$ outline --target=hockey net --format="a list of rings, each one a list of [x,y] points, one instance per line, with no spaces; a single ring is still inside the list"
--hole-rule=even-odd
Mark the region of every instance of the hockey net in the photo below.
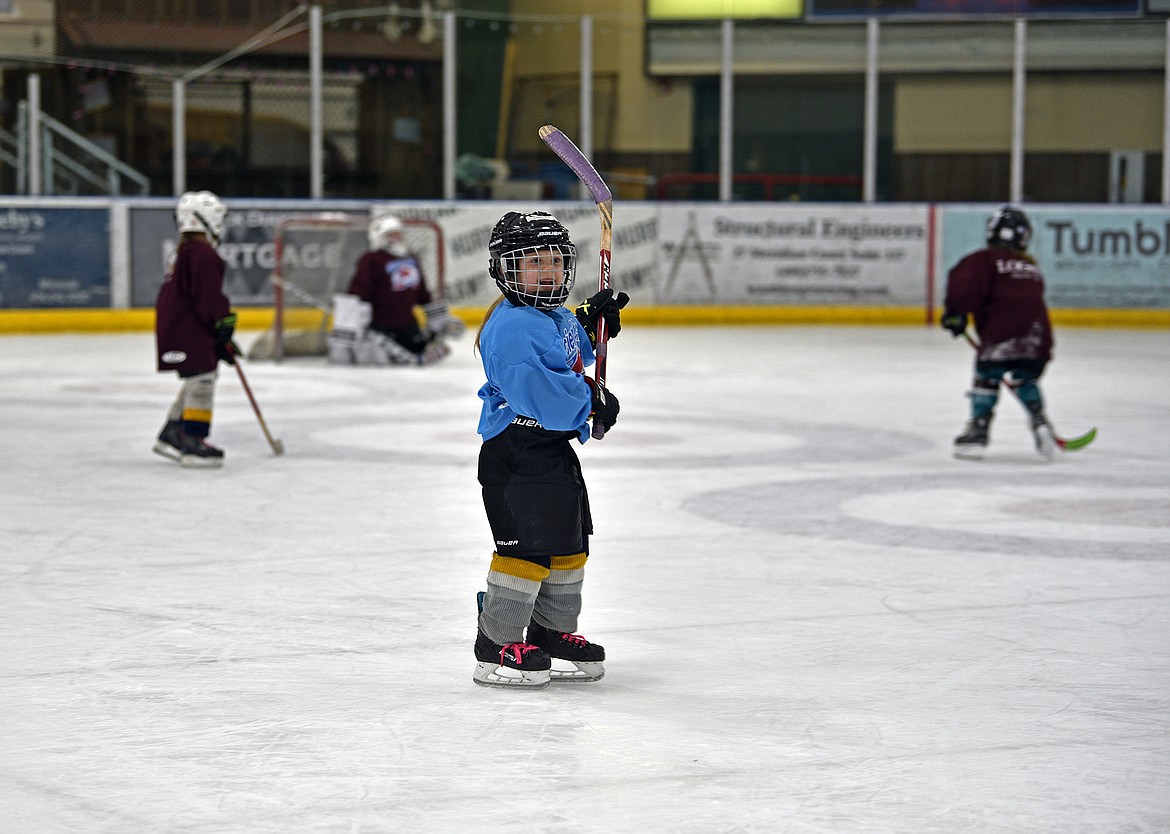
[[[286,357],[325,355],[331,322],[333,296],[346,290],[358,259],[369,248],[367,236],[369,216],[327,213],[286,220],[278,225],[274,233],[276,267],[271,277],[274,288],[274,315],[272,329],[260,335],[248,350],[248,358],[280,360]],[[445,267],[443,233],[438,224],[428,220],[401,218],[407,247],[419,260],[428,288],[437,300],[445,297]]]

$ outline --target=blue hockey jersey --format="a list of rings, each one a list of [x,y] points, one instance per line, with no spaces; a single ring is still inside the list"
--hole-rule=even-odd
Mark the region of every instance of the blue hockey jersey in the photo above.
[[[561,306],[547,311],[525,306],[517,306],[505,299],[495,308],[480,335],[480,352],[487,380],[478,393],[483,402],[478,432],[485,441],[499,434],[518,416],[534,419],[546,429],[553,431],[576,431],[582,444],[589,438],[588,418],[592,409],[591,389],[584,379],[582,371],[596,360],[584,330],[571,311]]]

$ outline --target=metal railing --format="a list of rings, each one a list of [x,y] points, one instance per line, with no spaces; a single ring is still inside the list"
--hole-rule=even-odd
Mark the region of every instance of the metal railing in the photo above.
[[[17,170],[17,193],[29,194],[34,178],[30,175],[32,165],[40,164],[41,192],[46,195],[76,195],[84,193],[114,196],[126,195],[145,196],[150,192],[149,179],[96,144],[42,111],[36,120],[39,133],[39,162],[30,151],[29,108],[27,100],[19,103],[14,158],[10,162]],[[10,161],[2,151],[5,142],[0,138],[0,158]]]
[[[15,171],[18,167],[19,145],[18,137],[0,127],[0,163],[11,168]]]
[[[786,188],[795,189],[814,187],[843,188],[860,193],[863,186],[863,177],[856,175],[791,174],[770,173],[734,173],[730,178],[734,185],[759,186],[763,191],[763,200],[776,201],[778,189]],[[655,198],[661,201],[680,198],[671,194],[676,186],[718,185],[722,175],[717,173],[667,173],[658,177],[655,189]],[[694,195],[688,192],[683,199],[694,199]],[[787,199],[789,194],[785,192],[781,197]]]

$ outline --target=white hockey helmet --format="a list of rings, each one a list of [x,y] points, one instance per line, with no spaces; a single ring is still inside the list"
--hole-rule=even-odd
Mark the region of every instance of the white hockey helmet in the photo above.
[[[215,194],[209,191],[187,192],[180,196],[175,212],[176,229],[181,233],[188,232],[198,232],[206,234],[217,244],[224,234],[227,207]]]
[[[408,252],[403,235],[404,227],[401,221],[395,216],[391,214],[382,214],[371,219],[367,230],[369,246],[372,250],[382,249],[396,256],[405,256]]]

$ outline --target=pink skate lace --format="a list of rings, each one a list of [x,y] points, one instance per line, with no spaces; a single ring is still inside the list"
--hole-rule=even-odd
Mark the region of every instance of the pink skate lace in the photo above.
[[[579,646],[584,647],[588,642],[583,636],[575,634],[565,633],[560,633],[560,637],[561,639]]]
[[[510,650],[512,653],[512,657],[515,663],[520,664],[524,663],[524,656],[528,653],[537,650],[538,646],[520,642],[507,644],[502,647],[500,652],[501,664],[505,662],[505,656]]]

